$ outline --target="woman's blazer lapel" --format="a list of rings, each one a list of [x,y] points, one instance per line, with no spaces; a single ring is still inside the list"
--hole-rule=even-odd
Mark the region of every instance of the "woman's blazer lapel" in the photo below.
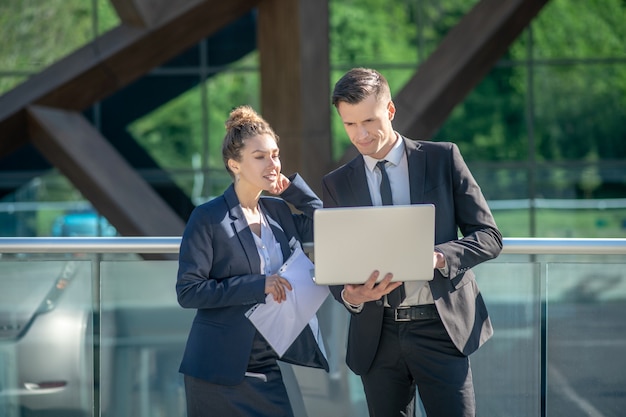
[[[232,184],[224,193],[224,197],[228,206],[230,223],[234,233],[244,250],[245,256],[248,262],[250,271],[252,273],[260,274],[260,258],[252,235],[252,231],[247,229],[249,228],[233,186]]]
[[[248,229],[248,225],[233,186],[232,185],[225,191],[224,195],[229,211],[229,216],[233,230],[243,248],[252,273],[261,273],[260,268],[260,259],[256,245],[251,230]],[[288,258],[290,254],[289,238],[286,234],[282,227],[278,225],[277,221],[284,222],[291,221],[291,212],[286,213],[289,217],[282,220],[280,213],[276,212],[278,219],[273,219],[273,212],[278,210],[272,210],[269,203],[266,203],[262,197],[260,202],[275,238],[280,243],[284,261]]]

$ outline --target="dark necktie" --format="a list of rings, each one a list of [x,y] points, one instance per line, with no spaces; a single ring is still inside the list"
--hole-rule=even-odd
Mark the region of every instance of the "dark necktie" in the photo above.
[[[377,162],[377,166],[381,173],[382,178],[380,186],[380,192],[382,200],[383,205],[393,205],[392,198],[391,188],[389,178],[386,171],[385,165],[387,161],[382,159],[381,161]],[[400,286],[387,295],[387,300],[392,308],[397,308],[404,299],[405,297],[405,292],[404,283]]]
[[[382,200],[382,205],[393,205],[391,188],[389,178],[386,171],[385,165],[387,161],[382,159],[381,161],[377,162],[377,166],[381,173],[382,177],[380,188],[380,193]]]

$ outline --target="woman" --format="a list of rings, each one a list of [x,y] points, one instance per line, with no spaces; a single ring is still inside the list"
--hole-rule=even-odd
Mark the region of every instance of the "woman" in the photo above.
[[[246,317],[246,312],[258,303],[264,303],[268,293],[278,302],[284,301],[292,285],[275,272],[290,255],[293,245],[312,240],[312,217],[315,209],[322,207],[322,202],[297,173],[289,179],[282,174],[277,136],[267,122],[248,106],[242,106],[232,111],[226,125],[227,130],[222,149],[224,163],[234,182],[222,195],[196,208],[190,217],[181,242],[176,290],[181,307],[197,309],[180,368],[184,375],[188,416],[294,416],[277,362],[278,356]],[[280,360],[301,365],[327,369],[328,365],[308,325]],[[292,204],[303,214],[292,214],[287,202]],[[283,198],[262,196],[263,191],[278,195]]]

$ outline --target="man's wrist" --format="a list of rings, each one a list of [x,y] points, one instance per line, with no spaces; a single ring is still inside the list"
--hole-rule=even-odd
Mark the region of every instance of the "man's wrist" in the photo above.
[[[356,312],[360,312],[363,307],[363,303],[359,304],[353,304],[346,300],[345,296],[344,294],[345,290],[344,288],[341,292],[341,298],[345,305],[353,311]]]

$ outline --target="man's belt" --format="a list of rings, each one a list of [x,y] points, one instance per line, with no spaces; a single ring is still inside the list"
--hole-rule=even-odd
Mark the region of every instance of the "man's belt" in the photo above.
[[[402,306],[395,309],[391,308],[384,308],[384,318],[390,318],[396,321],[401,322],[429,319],[438,319],[439,315],[434,304],[424,304],[426,305],[406,306],[407,307]]]

